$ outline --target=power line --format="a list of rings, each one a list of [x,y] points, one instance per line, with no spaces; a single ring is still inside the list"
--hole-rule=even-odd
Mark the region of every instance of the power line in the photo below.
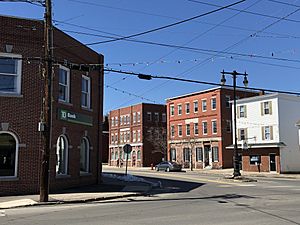
[[[40,0],[0,0],[0,2],[8,2],[19,3],[17,2],[22,3],[29,3],[34,5],[39,6],[45,7],[45,5],[44,1]]]
[[[271,2],[287,5],[289,6],[298,7],[299,9],[300,5],[297,5],[293,4],[280,1],[274,0],[267,0]]]
[[[143,100],[146,100],[153,103],[156,103],[156,101],[146,98],[142,96],[140,96],[130,92],[116,88],[117,87],[113,87],[109,85],[104,85],[108,88],[110,88],[116,91],[120,92],[124,94],[126,94],[130,96],[134,96]]]
[[[280,19],[280,17],[270,15],[254,12],[249,11],[245,10],[235,9],[237,8],[229,8],[231,7],[227,8],[228,10],[237,11],[248,14],[259,16],[275,19]],[[220,7],[220,5],[209,3],[204,2],[197,0],[186,0],[188,1],[201,4],[217,7]],[[288,19],[287,18],[283,19],[283,20],[291,22],[295,22],[299,23],[300,21],[298,20]]]
[[[241,0],[239,1],[229,5],[224,6],[219,8],[202,14],[186,19],[173,23],[156,28],[145,31],[124,37],[116,38],[109,40],[96,42],[85,44],[86,45],[93,45],[106,43],[113,42],[135,37],[140,36],[158,31],[168,28],[184,23],[200,18],[211,14],[222,10],[229,7],[239,4],[245,1],[246,0]],[[62,47],[65,48],[76,47],[78,46],[65,46],[67,47]]]
[[[162,79],[178,81],[184,82],[202,84],[207,85],[218,86],[222,86],[219,84],[219,83],[203,81],[189,79],[185,79],[176,77],[167,76],[149,75],[151,74],[138,73],[126,71],[117,70],[113,69],[107,69],[107,68],[103,70],[105,71],[112,72],[116,73],[125,74],[138,77],[140,79],[148,80],[155,79]],[[300,96],[300,92],[295,92],[279,90],[269,89],[254,87],[248,87],[240,86],[236,86],[237,88],[242,89],[256,91],[263,91],[276,93],[280,93],[294,95]],[[223,86],[232,88],[234,86],[230,85],[221,85]]]

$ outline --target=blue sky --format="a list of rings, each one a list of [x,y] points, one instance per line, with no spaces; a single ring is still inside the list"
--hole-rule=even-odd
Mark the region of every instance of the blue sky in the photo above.
[[[300,52],[300,0],[278,0],[289,4],[282,4],[272,0],[248,0],[238,5],[173,27],[134,38],[138,40],[200,49],[205,51],[181,49],[143,44],[124,40],[89,46],[94,50],[104,55],[107,67],[120,70],[151,74],[185,78],[219,83],[221,70],[229,71],[248,72],[249,87],[254,87],[299,92]],[[166,25],[211,11],[219,7],[208,5],[202,3],[212,3],[216,5],[223,6],[236,2],[231,0],[210,1],[206,0],[153,0],[149,1],[133,0],[53,0],[53,14],[54,24],[60,29],[84,43],[90,43],[109,39],[97,36],[112,34],[126,36]],[[104,112],[121,107],[143,102],[165,103],[165,99],[171,97],[210,88],[211,86],[172,81],[158,80],[145,81],[134,77],[113,73],[105,73],[105,81]],[[0,2],[0,14],[39,19],[43,18],[44,8],[26,3],[14,3]],[[237,82],[242,85],[242,76]],[[221,54],[213,51],[220,51],[227,52]],[[227,83],[231,84],[230,76]],[[83,35],[77,32],[88,33]]]

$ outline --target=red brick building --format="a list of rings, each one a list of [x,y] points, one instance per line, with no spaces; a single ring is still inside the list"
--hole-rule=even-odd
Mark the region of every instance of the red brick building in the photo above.
[[[186,168],[192,167],[199,169],[208,168],[219,169],[232,167],[233,151],[224,148],[232,143],[231,108],[230,100],[233,100],[233,89],[223,87],[219,87],[198,92],[175,97],[167,99],[168,137],[168,159],[172,161],[176,161],[181,164]],[[254,95],[254,93],[237,90],[237,97],[242,98]]]
[[[43,72],[44,42],[43,21],[0,16],[0,23],[0,146],[0,195],[35,193],[39,192],[39,183],[41,160],[43,148],[41,134],[38,130],[38,123],[43,120],[44,77]],[[50,190],[96,183],[101,173],[101,156],[99,152],[101,144],[101,128],[103,105],[103,72],[98,71],[86,72],[70,69],[62,63],[55,63],[53,67],[53,101],[52,124],[52,140],[50,156]],[[54,56],[57,61],[90,64],[103,64],[103,56],[95,52],[61,31],[55,28],[53,32],[54,44]],[[33,56],[40,60],[32,60]],[[65,46],[75,46],[67,48]]]
[[[110,139],[109,152],[109,165],[114,166],[120,166],[125,165],[126,155],[123,150],[123,146],[129,143],[132,147],[132,152],[128,156],[128,166],[135,167],[151,166],[159,162],[165,157],[167,148],[166,106],[164,105],[143,103],[111,111],[109,115],[109,135]]]

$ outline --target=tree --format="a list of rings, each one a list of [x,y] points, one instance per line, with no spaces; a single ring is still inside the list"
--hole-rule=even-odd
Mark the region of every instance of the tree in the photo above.
[[[152,154],[156,153],[160,153],[163,157],[163,160],[166,160],[167,156],[167,131],[165,127],[153,126],[152,126],[147,129],[146,140],[151,143],[152,147],[152,151],[151,152]]]

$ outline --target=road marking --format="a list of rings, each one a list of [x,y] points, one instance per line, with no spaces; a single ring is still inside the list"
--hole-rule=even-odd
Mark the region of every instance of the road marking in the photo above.
[[[6,216],[5,211],[6,210],[0,210],[0,217],[2,217]]]
[[[287,186],[269,186],[266,188],[295,188],[298,186],[291,186],[285,185]]]

